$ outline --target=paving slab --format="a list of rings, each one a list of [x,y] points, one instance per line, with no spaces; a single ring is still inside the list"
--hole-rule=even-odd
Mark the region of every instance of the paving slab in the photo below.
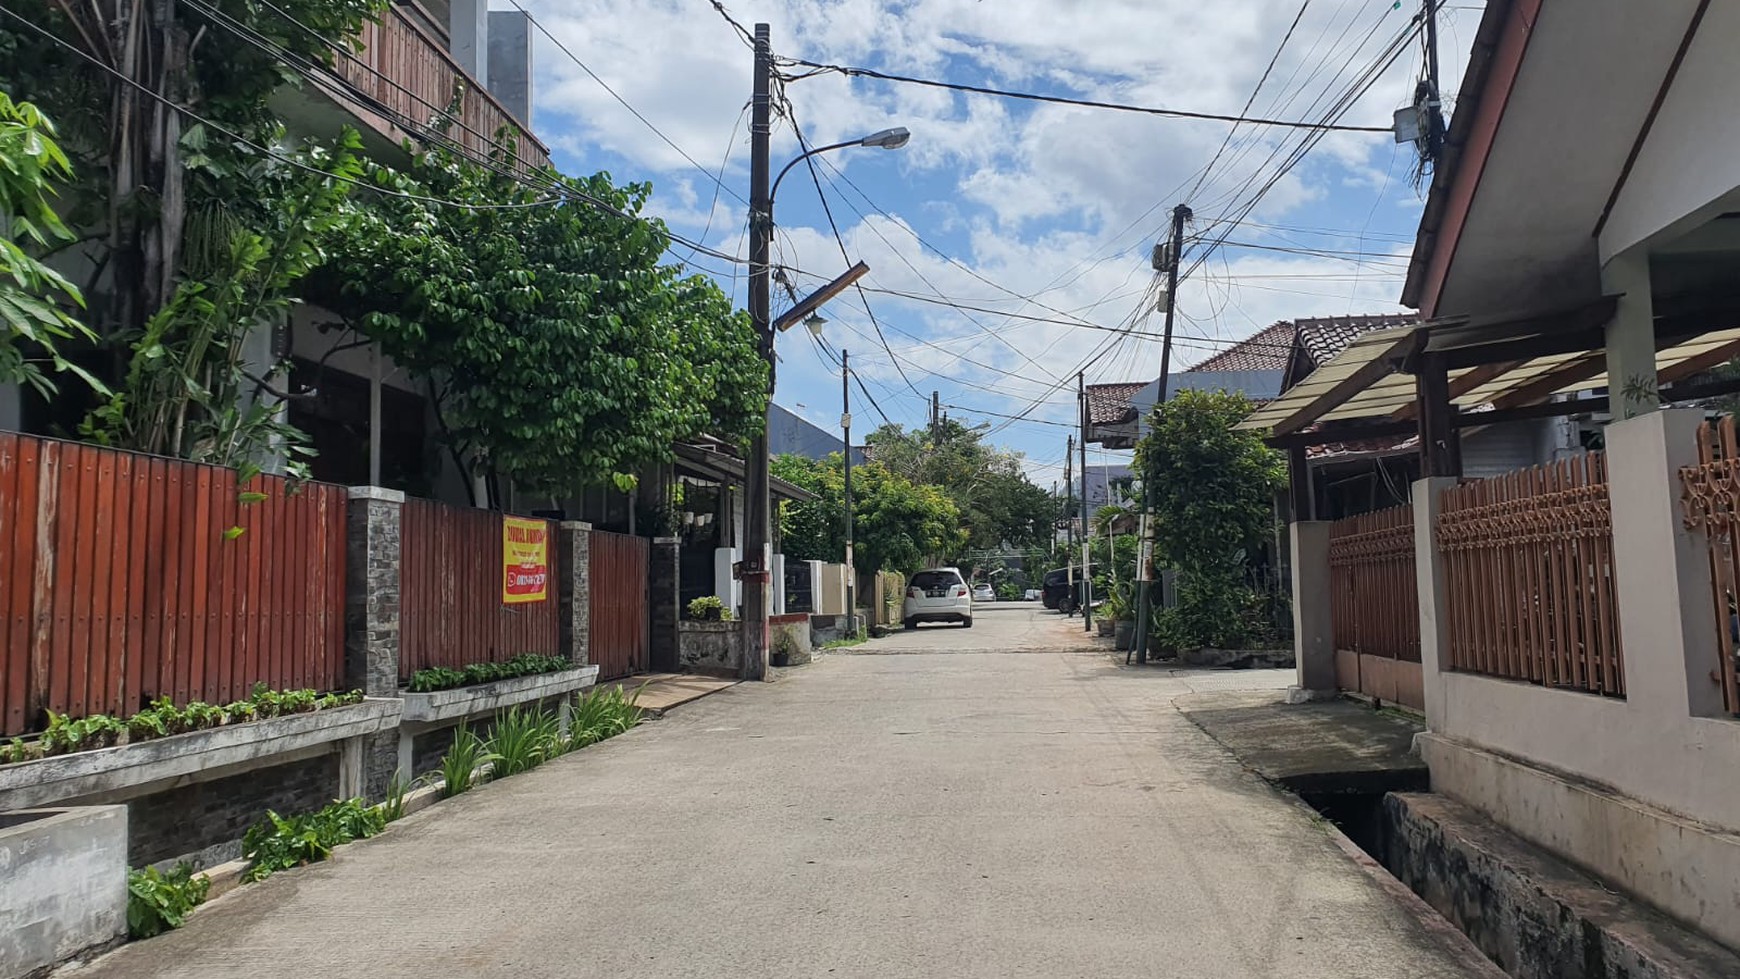
[[[1378,791],[1424,789],[1427,785],[1427,767],[1413,749],[1413,738],[1425,725],[1401,712],[1377,709],[1346,699],[1289,705],[1281,692],[1266,690],[1192,693],[1174,701],[1181,713],[1233,753],[1241,762],[1269,780],[1297,791]]]
[[[599,686],[616,686],[631,694],[638,692],[636,704],[647,711],[660,713],[731,687],[740,682],[736,679],[697,674],[649,673],[609,682]]]

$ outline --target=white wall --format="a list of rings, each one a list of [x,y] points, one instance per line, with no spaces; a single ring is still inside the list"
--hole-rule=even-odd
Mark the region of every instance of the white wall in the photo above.
[[[1706,220],[1723,207],[1718,202],[1740,188],[1740,113],[1733,110],[1740,88],[1740,3],[1723,2],[1710,5],[1599,239],[1601,263],[1660,234],[1674,235]]]

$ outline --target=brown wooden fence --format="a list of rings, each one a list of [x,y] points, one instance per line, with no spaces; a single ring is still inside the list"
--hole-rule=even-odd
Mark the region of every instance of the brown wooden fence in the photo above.
[[[1605,453],[1593,453],[1446,489],[1435,533],[1445,564],[1449,610],[1448,668],[1615,696],[1624,696],[1624,673],[1612,563],[1611,515]]]
[[[1412,506],[1405,505],[1337,520],[1331,527],[1330,554],[1331,597],[1338,686],[1422,709],[1424,702],[1420,663],[1420,641],[1415,557],[1414,514]]]
[[[243,698],[257,681],[279,688],[337,688],[343,681],[346,492],[340,487],[310,483],[295,489],[279,476],[256,476],[241,487],[233,470],[9,433],[0,433],[0,732],[9,735],[40,728],[47,710],[74,715],[132,713],[154,697],[221,702]],[[243,502],[243,492],[264,494],[263,502]]]
[[[1725,707],[1729,713],[1740,714],[1740,686],[1736,674],[1736,615],[1740,605],[1740,441],[1737,437],[1735,417],[1728,416],[1715,423],[1705,422],[1698,431],[1699,465],[1681,469],[1683,515],[1686,527],[1704,535],[1711,581],[1711,625],[1715,633],[1716,662],[1711,665],[1711,674],[1722,686]]]
[[[554,574],[550,580],[547,600],[506,606],[503,602],[503,514],[491,511],[457,507],[426,500],[408,499],[401,515],[401,676],[407,678],[416,670],[436,666],[459,667],[478,662],[502,661],[527,652],[554,654],[558,652],[558,604]],[[555,523],[545,520],[549,536],[548,560],[554,562]]]
[[[650,624],[647,600],[649,545],[647,539],[595,530],[590,537],[589,579],[590,657],[600,668],[599,679],[613,679],[649,670]]]

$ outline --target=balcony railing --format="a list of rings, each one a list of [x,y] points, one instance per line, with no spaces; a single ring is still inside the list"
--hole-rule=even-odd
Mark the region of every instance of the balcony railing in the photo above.
[[[522,126],[518,120],[480,84],[454,61],[439,38],[394,4],[383,13],[379,22],[364,25],[361,35],[363,50],[354,57],[339,57],[333,69],[355,93],[341,93],[353,101],[360,92],[364,109],[392,130],[389,135],[415,137],[432,125],[447,122],[446,135],[479,160],[507,144],[498,135],[504,127],[516,145],[516,155],[525,169],[549,165],[548,148]],[[464,92],[454,119],[445,115],[457,88]]]

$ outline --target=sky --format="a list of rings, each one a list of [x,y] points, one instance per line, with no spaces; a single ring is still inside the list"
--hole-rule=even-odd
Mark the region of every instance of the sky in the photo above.
[[[814,147],[901,125],[913,133],[905,149],[851,148],[818,156],[815,179],[799,164],[778,188],[774,258],[800,296],[862,259],[872,269],[860,285],[828,303],[821,341],[800,327],[779,336],[776,402],[837,433],[842,403],[836,351],[844,347],[864,387],[852,389],[854,440],[885,419],[910,427],[926,423],[933,390],[952,418],[990,424],[989,442],[1024,453],[1030,477],[1043,487],[1058,479],[1077,413],[1076,382],[1149,381],[1159,373],[1161,327],[1149,250],[1167,235],[1171,207],[1184,202],[1194,211],[1176,305],[1173,369],[1187,367],[1281,319],[1395,311],[1424,197],[1414,182],[1415,151],[1384,133],[1335,132],[1179,118],[1002,98],[825,72],[787,81],[771,147],[774,172],[801,152],[793,123]],[[1418,3],[1384,0],[995,0],[738,0],[723,7],[742,26],[768,22],[776,56],[969,85],[1190,112],[1321,123],[1344,93],[1358,93],[1338,124],[1388,127],[1423,71],[1423,44],[1412,39],[1385,70],[1381,55],[1408,31]],[[562,170],[653,183],[650,212],[679,234],[730,256],[746,256],[752,50],[711,0],[505,0],[523,4],[549,34],[536,36],[534,126]],[[1477,2],[1448,2],[1439,14],[1443,90],[1453,97],[1481,13]],[[671,253],[746,302],[745,267],[677,246]],[[1091,448],[1089,464],[1128,458]],[[776,284],[775,314],[792,302]]]

